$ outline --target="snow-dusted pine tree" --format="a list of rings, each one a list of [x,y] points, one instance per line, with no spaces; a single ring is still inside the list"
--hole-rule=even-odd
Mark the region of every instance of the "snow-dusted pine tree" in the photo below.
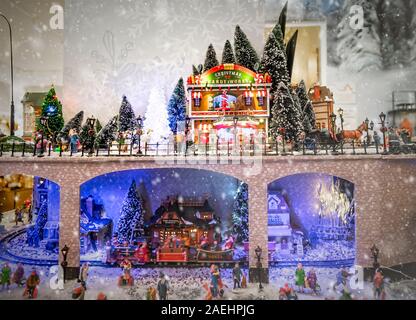
[[[47,200],[44,200],[41,204],[39,209],[37,213],[37,217],[34,226],[31,226],[27,232],[27,242],[29,246],[34,247],[39,247],[40,245],[40,241],[43,240],[43,232],[46,224],[48,220],[48,204]]]
[[[286,57],[282,50],[279,49],[279,45],[273,32],[269,36],[265,46],[261,62],[260,67],[261,72],[265,73],[265,72],[269,73],[272,79],[272,87],[271,92],[275,93],[280,82],[283,82],[287,87],[289,84],[289,75],[287,67]]]
[[[92,148],[93,149],[95,144],[95,140],[97,136],[95,129],[95,127],[91,127],[87,121],[83,126],[80,133],[79,138],[80,138],[80,142],[84,149],[84,151],[87,151],[92,152]]]
[[[279,49],[286,53],[286,47],[284,41],[283,35],[281,27],[279,23],[277,23],[273,29],[272,32],[274,35],[279,46]]]
[[[143,230],[144,224],[144,213],[143,208],[142,201],[139,196],[136,187],[136,182],[133,180],[130,187],[126,197],[123,202],[120,212],[120,216],[117,225],[116,233],[120,242],[129,242],[133,240],[133,234],[135,230]]]
[[[235,31],[234,40],[234,44],[236,63],[245,67],[251,70],[254,70],[254,67],[259,61],[258,55],[245,34],[237,24]]]
[[[193,75],[195,76],[199,75],[199,72],[196,66],[194,65],[193,64],[192,69]]]
[[[212,44],[210,44],[207,50],[206,57],[203,70],[204,72],[207,71],[212,68],[219,65],[219,63],[217,59],[215,50]]]
[[[131,105],[128,100],[126,96],[123,96],[123,98],[119,113],[119,131],[122,132],[131,131],[135,130],[136,126],[136,117]]]
[[[95,140],[95,146],[98,147],[107,147],[109,143],[110,143],[115,140],[116,140],[117,136],[118,128],[118,116],[115,116],[105,125],[97,135],[97,136]]]
[[[168,103],[168,107],[167,108],[168,112],[168,116],[169,126],[171,130],[174,134],[177,134],[179,128],[178,125],[180,122],[184,122],[186,117],[186,97],[185,92],[184,83],[182,78],[180,78]]]
[[[165,97],[162,88],[159,86],[155,86],[151,89],[144,122],[144,132],[150,132],[150,139],[149,143],[153,144],[160,143],[166,138],[170,135],[170,130],[168,122],[168,115]]]
[[[102,126],[100,121],[98,120],[100,119],[96,119],[95,128],[96,133],[99,133],[103,127]]]
[[[341,62],[341,68],[359,72],[367,70],[380,70],[383,66],[383,62],[381,48],[381,42],[378,31],[379,21],[374,4],[370,1],[362,0],[347,0],[344,7],[345,15],[338,27],[338,41],[337,52]],[[352,16],[350,11],[352,5],[360,6],[363,10],[362,26],[360,26],[360,19]]]
[[[300,111],[296,105],[287,86],[282,81],[278,87],[278,92],[274,96],[269,127],[271,136],[276,139],[281,133],[281,129],[284,129],[285,135],[284,133],[285,140],[290,141],[297,142],[302,134],[303,130],[302,116]]]
[[[306,86],[303,80],[299,83],[299,84],[296,90],[296,96],[298,97],[301,108],[302,114],[303,114],[304,128],[311,128],[311,130],[315,128],[316,126],[316,118],[312,103],[309,98],[307,91]],[[310,125],[305,124],[305,121],[308,121]],[[305,132],[311,132],[306,130],[305,130]]]
[[[78,113],[70,120],[67,123],[59,133],[57,136],[58,142],[62,139],[68,141],[69,139],[69,131],[73,129],[77,131],[78,134],[81,130],[82,123],[83,121],[84,113],[85,112],[81,111]]]
[[[236,62],[232,46],[229,40],[228,39],[225,43],[224,48],[222,54],[222,64],[233,64]]]
[[[307,133],[311,132],[313,128],[312,127],[310,121],[309,116],[303,112],[303,109],[301,105],[299,97],[297,95],[295,90],[292,90],[291,95],[294,102],[295,106],[299,111],[301,116],[302,126],[303,126],[302,129],[303,132]]]
[[[234,200],[232,216],[232,224],[233,224],[232,228],[233,232],[237,237],[237,242],[241,243],[242,242],[248,241],[249,237],[249,223],[248,200],[248,184],[241,182],[238,189]]]

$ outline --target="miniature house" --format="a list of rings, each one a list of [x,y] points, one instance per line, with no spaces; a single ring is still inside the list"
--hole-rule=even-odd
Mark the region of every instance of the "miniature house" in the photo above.
[[[315,84],[309,91],[309,97],[312,103],[314,112],[316,117],[316,128],[320,130],[328,130],[332,129],[331,115],[334,111],[334,101],[333,94],[330,89],[324,86],[320,86],[319,84]]]
[[[36,131],[36,120],[40,117],[43,101],[47,93],[41,92],[26,92],[21,102],[23,106],[23,118],[24,122],[23,133],[23,139],[27,141],[31,141],[32,139],[33,132]]]
[[[210,205],[207,199],[195,199],[191,198],[187,199],[174,197],[169,197],[156,212],[150,224],[150,228],[152,237],[152,242],[162,244],[171,237],[175,237],[183,239],[188,237],[191,245],[199,244],[201,237],[207,238],[209,243],[214,242],[215,232],[215,228],[217,224],[214,211]]]
[[[268,196],[268,225],[269,247],[269,251],[277,251],[284,255],[289,255],[292,249],[292,231],[290,217],[290,211],[288,206],[285,200],[281,194],[277,192],[270,192]]]

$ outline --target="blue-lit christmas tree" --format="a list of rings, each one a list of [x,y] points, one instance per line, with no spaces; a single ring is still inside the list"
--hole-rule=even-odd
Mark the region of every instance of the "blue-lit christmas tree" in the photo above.
[[[127,195],[122,205],[120,213],[120,217],[117,226],[117,234],[119,242],[128,242],[132,241],[134,236],[139,236],[143,235],[144,217],[144,211],[142,201],[138,194],[135,181],[133,181],[130,187]]]
[[[248,241],[249,237],[249,228],[248,205],[248,185],[245,183],[241,183],[237,191],[234,202],[233,207],[232,219],[233,225],[233,233],[237,235],[237,242],[243,242]]]
[[[184,83],[182,78],[180,78],[169,101],[168,106],[168,114],[169,126],[171,130],[176,135],[178,131],[178,123],[185,121],[186,115],[186,97],[185,92]]]
[[[42,202],[42,203],[37,214],[37,217],[34,226],[30,227],[27,233],[27,242],[29,246],[34,247],[39,247],[41,239],[42,241],[43,239],[43,231],[48,220],[48,205],[46,200]]]

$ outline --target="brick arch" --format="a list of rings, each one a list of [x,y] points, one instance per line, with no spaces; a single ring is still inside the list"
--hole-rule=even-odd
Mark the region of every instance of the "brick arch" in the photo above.
[[[354,184],[355,187],[356,183],[349,178],[346,177],[342,175],[327,173],[329,172],[310,171],[306,171],[304,172],[299,172],[291,174],[285,175],[283,175],[275,179],[271,180],[270,179],[266,181],[267,185],[268,186],[273,183],[282,179],[294,176],[301,175],[309,174],[335,177],[342,179]]]
[[[242,182],[249,184],[247,179],[242,177],[239,175],[232,174],[229,170],[219,170],[219,168],[225,168],[223,167],[216,168],[208,167],[204,168],[189,166],[179,166],[171,165],[163,166],[158,165],[154,166],[136,167],[138,166],[129,167],[118,170],[109,170],[105,169],[99,174],[92,176],[94,177],[85,178],[80,181],[80,187],[86,183],[90,182],[96,178],[117,173],[125,172],[130,171],[135,171],[148,170],[152,171],[161,170],[190,170],[203,171],[209,173],[215,173],[229,177],[234,178]]]

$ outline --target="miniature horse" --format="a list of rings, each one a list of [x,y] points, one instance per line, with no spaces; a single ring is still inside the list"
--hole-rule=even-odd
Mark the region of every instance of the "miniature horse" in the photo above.
[[[360,144],[362,135],[363,135],[363,132],[367,130],[367,127],[365,122],[364,122],[356,129],[358,130],[348,130],[341,132],[340,137],[341,139],[339,140],[349,141],[353,141],[359,144]]]

